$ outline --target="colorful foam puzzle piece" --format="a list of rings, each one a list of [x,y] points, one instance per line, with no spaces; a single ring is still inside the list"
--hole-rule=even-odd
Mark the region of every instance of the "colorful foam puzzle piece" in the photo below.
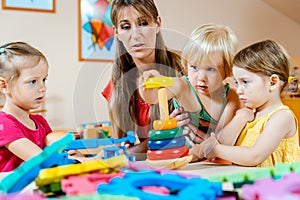
[[[284,175],[289,173],[293,170],[292,169],[291,165],[283,163],[279,163],[277,164],[273,167],[271,168],[271,172],[272,176],[274,179],[279,178]]]
[[[12,193],[19,192],[29,184],[37,177],[40,171],[43,167],[43,162],[48,161],[46,166],[44,163],[44,167],[52,167],[47,165],[56,164],[59,161],[55,160],[52,160],[53,156],[63,151],[68,144],[74,139],[73,133],[68,133],[63,137],[59,140],[46,147],[41,153],[28,160],[23,163],[11,173],[4,177],[0,184],[0,191],[7,193]]]
[[[208,180],[212,181],[227,182],[231,182],[235,188],[239,188],[243,186],[244,184],[251,183],[255,182],[257,180],[266,178],[279,179],[286,174],[290,173],[291,172],[296,172],[300,173],[300,162],[296,162],[294,163],[279,163],[272,167],[261,168],[257,168],[253,169],[243,172],[239,172],[221,175],[219,176],[214,176],[208,177]]]
[[[118,195],[100,194],[90,194],[88,195],[70,196],[65,196],[60,198],[60,200],[140,200],[139,198],[126,196],[122,195]]]
[[[250,169],[246,171],[240,172],[231,173],[217,176],[213,176],[206,178],[211,181],[225,182],[229,182],[233,184],[234,188],[241,188],[244,184],[248,184],[252,183],[256,180],[269,177],[272,177],[271,170],[271,168],[258,168],[254,169]]]
[[[122,177],[124,176],[124,172],[120,172],[107,174],[104,173],[94,172],[92,173],[87,175],[83,175],[77,176],[79,175],[74,175],[66,177],[61,181],[62,189],[67,195],[83,195],[95,193],[98,185],[102,183],[108,183],[111,178],[118,177]]]
[[[23,193],[25,194],[21,193],[16,193],[12,194],[0,194],[0,199],[3,200],[45,200],[45,199],[42,195],[35,193],[31,194]]]
[[[68,165],[54,167],[46,169],[42,169],[35,180],[36,185],[40,187],[48,184],[56,182],[60,182],[64,177],[71,175],[75,175],[92,172],[93,171],[97,171],[105,169],[119,169],[128,165],[128,160],[125,155],[120,155],[122,156],[119,156],[104,160],[100,159],[96,159],[85,163],[72,164]]]
[[[181,176],[173,174],[166,174],[162,175],[151,171],[142,171],[137,173],[135,172],[129,172],[125,174],[123,178],[114,178],[107,184],[100,184],[97,189],[99,194],[106,194],[121,195],[132,196],[137,197],[144,200],[151,200],[155,199],[166,200],[190,199],[209,200],[215,199],[222,194],[222,184],[215,182],[209,182],[208,180],[200,178],[194,178],[186,179]],[[162,195],[154,193],[149,193],[140,189],[145,186],[152,186],[163,187],[167,188],[171,191],[170,195]]]
[[[37,188],[41,191],[42,191],[45,196],[60,195],[65,194],[62,190],[61,186],[61,182],[55,182],[57,183],[53,183],[43,186]]]
[[[257,180],[253,185],[249,185],[247,184],[242,187],[242,189],[243,199],[247,200],[254,199],[259,200],[270,199],[274,200],[279,199],[277,200],[286,199],[300,199],[300,176],[297,172],[293,172],[288,174],[287,174],[282,177],[278,179],[269,178]]]

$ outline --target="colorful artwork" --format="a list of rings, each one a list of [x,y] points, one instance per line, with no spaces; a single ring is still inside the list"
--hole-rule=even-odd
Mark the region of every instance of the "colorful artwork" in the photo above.
[[[110,15],[112,0],[79,0],[79,5],[80,11],[79,16],[79,61],[109,61],[113,60],[115,51],[113,26],[110,17]]]
[[[3,9],[12,10],[20,10],[29,11],[48,12],[55,12],[55,1],[57,0],[21,0],[23,1],[17,0],[3,0],[2,3],[2,7]]]

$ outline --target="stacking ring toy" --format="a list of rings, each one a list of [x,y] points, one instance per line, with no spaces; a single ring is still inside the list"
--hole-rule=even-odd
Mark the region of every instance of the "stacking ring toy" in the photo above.
[[[172,77],[160,76],[162,77],[156,77],[150,78],[145,81],[144,82],[145,88],[158,88],[169,87],[174,85],[174,78]]]
[[[151,150],[168,149],[173,148],[177,148],[185,145],[186,139],[185,141],[185,137],[181,136],[176,138],[163,140],[149,140],[148,143],[148,148]]]
[[[179,127],[175,127],[177,128],[166,130],[150,130],[148,134],[149,139],[152,140],[160,140],[171,139],[177,137],[179,137],[183,135],[183,129]]]
[[[154,130],[164,130],[173,129],[177,127],[177,120],[174,118],[169,118],[171,119],[159,120],[154,120],[153,122],[153,126]]]
[[[148,149],[147,151],[147,155],[148,159],[153,160],[164,160],[168,159],[179,158],[188,155],[189,151],[188,147],[186,146],[181,146],[183,147],[169,149],[159,150],[152,150]]]

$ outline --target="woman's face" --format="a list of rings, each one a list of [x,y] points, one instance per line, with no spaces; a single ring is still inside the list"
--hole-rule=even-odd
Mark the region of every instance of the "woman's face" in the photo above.
[[[124,7],[119,16],[118,24],[115,30],[115,32],[118,38],[123,44],[128,52],[132,57],[134,61],[140,60],[141,61],[155,62],[155,52],[156,36],[160,29],[160,18],[158,18],[157,23],[151,21],[145,16],[141,16],[134,8],[130,7]]]

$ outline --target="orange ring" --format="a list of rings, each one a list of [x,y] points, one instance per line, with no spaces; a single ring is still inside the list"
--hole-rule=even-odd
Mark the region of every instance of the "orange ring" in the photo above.
[[[162,150],[147,150],[147,158],[150,160],[164,160],[178,158],[186,156],[189,152],[189,148],[187,146],[183,146],[181,147],[168,149]]]
[[[173,129],[177,127],[177,120],[174,118],[169,118],[171,119],[159,120],[154,120],[153,125],[153,129],[156,130],[166,130]]]

